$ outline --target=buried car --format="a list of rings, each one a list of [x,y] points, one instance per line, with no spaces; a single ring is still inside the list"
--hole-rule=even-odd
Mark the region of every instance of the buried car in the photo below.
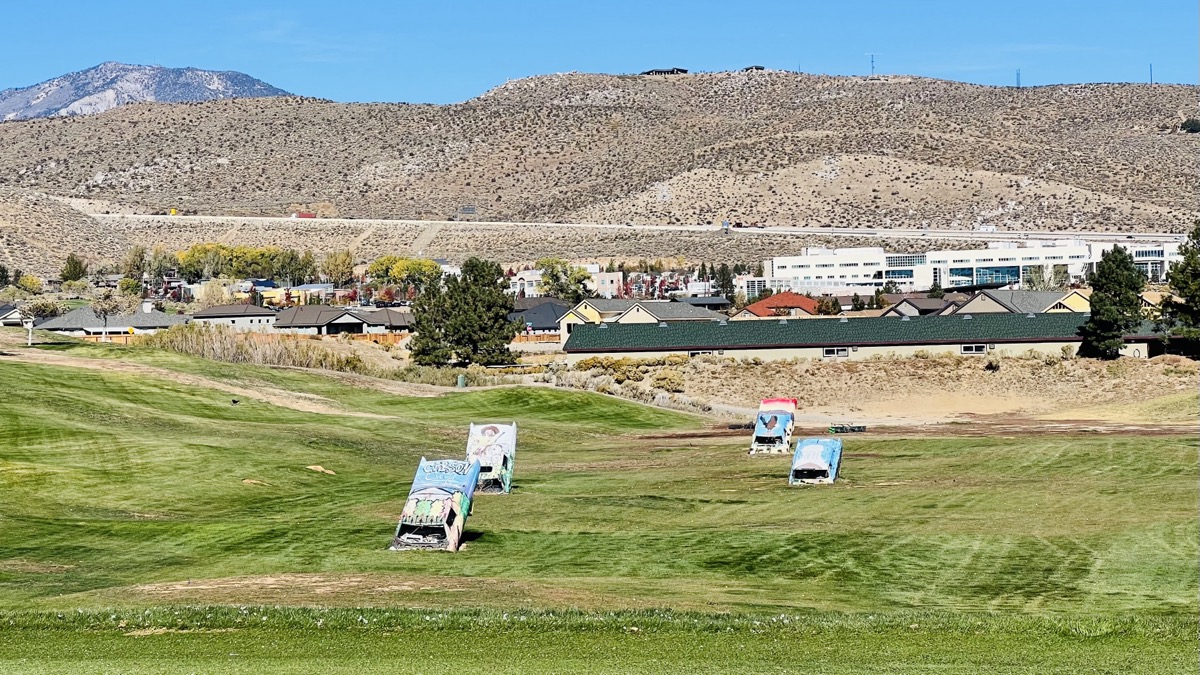
[[[789,451],[791,435],[794,428],[794,419],[798,404],[798,400],[794,398],[774,398],[761,401],[748,454],[767,453],[785,453]]]
[[[472,500],[480,469],[479,462],[455,460],[428,460],[422,457],[389,550],[436,549],[455,551],[459,549],[467,517],[471,511]]]
[[[515,461],[517,424],[471,424],[468,437],[466,461],[478,461],[480,467],[476,489],[482,493],[507,493],[511,492],[513,472]]]
[[[832,484],[838,476],[842,451],[842,439],[806,438],[797,442],[789,476],[789,485],[810,484]]]

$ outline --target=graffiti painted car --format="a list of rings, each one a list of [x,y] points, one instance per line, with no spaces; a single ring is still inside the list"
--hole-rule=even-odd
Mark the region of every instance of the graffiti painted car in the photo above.
[[[805,438],[797,441],[789,476],[789,485],[812,484],[832,484],[838,477],[843,444],[841,439],[819,438]]]
[[[764,399],[760,404],[754,428],[754,433],[748,454],[769,453],[787,453],[790,448],[791,435],[794,428],[795,415],[798,405],[798,400],[793,398]]]
[[[517,423],[507,424],[471,424],[467,444],[467,461],[478,461],[480,468],[476,490],[482,493],[507,493],[511,491],[516,449]]]
[[[401,515],[395,535],[389,548],[393,550],[434,549],[457,551],[461,544],[467,518],[471,511],[472,500],[480,469],[478,462],[455,460],[429,460],[422,458]]]

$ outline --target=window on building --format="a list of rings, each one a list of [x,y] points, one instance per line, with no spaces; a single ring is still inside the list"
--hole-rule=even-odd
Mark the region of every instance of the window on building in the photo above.
[[[956,259],[952,261],[952,262],[956,264],[965,264],[971,262],[967,259]]]
[[[849,357],[849,349],[844,347],[836,347],[834,348],[823,348],[823,357],[829,358],[844,357]]]
[[[835,266],[834,264],[830,263],[826,264],[817,264],[816,267],[819,268],[831,268]]]
[[[916,255],[903,255],[885,256],[886,265],[890,267],[909,267],[927,264],[927,257],[925,254],[920,254]]]
[[[965,344],[960,346],[960,353],[966,355],[976,355],[985,354],[987,350],[985,344]]]
[[[885,270],[884,275],[885,279],[910,279],[914,278],[914,271],[909,269],[910,270]]]
[[[710,355],[713,353],[710,349],[706,351],[689,351],[688,354],[689,357],[694,357],[704,355]]]
[[[1016,258],[1012,257],[1004,257],[997,259],[1001,262],[1011,262],[1016,261]]]
[[[855,262],[853,263],[841,263],[840,266],[843,267],[858,267],[859,263]]]

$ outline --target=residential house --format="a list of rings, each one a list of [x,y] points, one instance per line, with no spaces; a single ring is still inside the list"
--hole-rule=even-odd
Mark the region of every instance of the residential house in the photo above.
[[[1182,302],[1182,299],[1170,293],[1151,291],[1146,291],[1141,294],[1139,298],[1143,315],[1147,318],[1158,318],[1161,314],[1161,307],[1164,300],[1170,300],[1174,302]]]
[[[179,314],[167,314],[153,308],[152,303],[144,302],[138,310],[128,314],[112,315],[105,318],[98,317],[90,307],[82,307],[39,324],[37,329],[77,337],[149,334],[178,325],[184,325],[190,321],[190,317]]]
[[[579,303],[563,314],[559,322],[559,335],[564,341],[576,325],[590,323],[598,324],[616,317],[631,307],[637,301],[626,299],[589,298]]]
[[[509,292],[518,297],[533,298],[542,296],[542,270],[533,270],[523,270],[517,272],[508,278],[509,288]]]
[[[598,272],[591,272],[591,276],[584,286],[595,295],[602,298],[612,298],[616,297],[620,294],[623,283],[623,273],[619,272]]]
[[[813,318],[818,316],[818,301],[813,298],[790,291],[784,291],[772,295],[747,306],[733,316],[734,320],[749,320],[776,319],[782,317],[805,318]]]
[[[9,326],[22,326],[21,317],[19,309],[15,304],[0,304],[0,327]]]
[[[518,298],[513,312],[508,315],[509,320],[522,322],[523,326],[515,341],[524,342],[558,341],[560,336],[560,321],[570,309],[566,304],[555,298],[542,298],[530,299]]]
[[[695,306],[714,311],[727,311],[733,304],[726,298],[722,296],[698,296],[696,297],[676,297],[673,301],[686,303]]]
[[[711,354],[768,360],[807,358],[834,360],[864,360],[876,356],[914,356],[917,352],[974,356],[1036,353],[1054,356],[1077,352],[1081,339],[1078,331],[1088,316],[1080,313],[1033,314],[994,313],[990,314],[910,317],[845,318],[820,321],[789,321],[785,318],[773,321],[695,321],[660,324],[624,324],[578,325],[563,347],[571,364],[589,356],[606,355],[651,358],[673,355],[695,355]],[[1153,324],[1147,321],[1126,338],[1122,354],[1140,359],[1162,352],[1162,341],[1153,332]]]
[[[992,313],[1037,314],[1046,313],[1052,310],[1071,312],[1065,305],[1059,305],[1065,294],[1060,292],[993,290],[984,290],[977,293],[955,310],[954,314],[981,314]]]
[[[934,314],[942,314],[949,304],[956,309],[958,305],[952,301],[941,299],[922,297],[920,298],[906,298],[884,310],[880,316],[890,317],[911,316],[924,316]]]
[[[611,319],[612,323],[620,324],[637,323],[652,323],[688,321],[719,321],[728,318],[726,315],[686,303],[667,301],[639,301],[617,316]]]
[[[323,305],[302,305],[285,309],[279,312],[274,323],[275,332],[302,335],[336,335],[345,333],[362,334],[367,332],[367,321],[362,317],[348,308]]]
[[[364,320],[364,332],[372,335],[408,333],[412,327],[412,312],[394,308],[381,308],[375,309],[364,307],[349,310],[348,312]]]
[[[1090,313],[1090,301],[1091,289],[1073,289],[1056,302],[1047,312],[1067,312]]]
[[[250,304],[237,304],[211,307],[192,314],[192,322],[203,325],[224,325],[239,331],[251,331],[266,332],[272,330],[277,315],[276,311]]]

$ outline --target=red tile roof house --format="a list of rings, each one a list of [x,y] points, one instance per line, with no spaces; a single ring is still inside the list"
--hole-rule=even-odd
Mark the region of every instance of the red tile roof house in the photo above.
[[[813,318],[818,317],[818,300],[790,291],[783,291],[747,306],[733,316],[733,320],[744,320],[769,319],[782,317]]]

